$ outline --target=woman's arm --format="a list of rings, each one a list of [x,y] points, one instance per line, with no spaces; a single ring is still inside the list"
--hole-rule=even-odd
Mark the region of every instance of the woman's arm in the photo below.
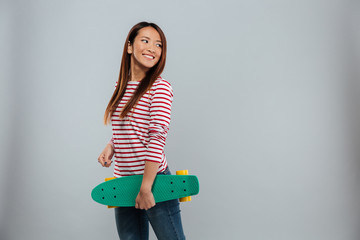
[[[162,158],[166,139],[171,117],[171,107],[173,98],[173,94],[171,86],[168,82],[163,80],[156,85],[151,98],[150,115],[151,119],[149,129],[149,133],[150,139],[148,147],[147,156],[141,188],[136,200],[136,208],[145,209],[146,210],[156,205],[151,191],[154,180],[159,169],[160,164],[163,160]]]
[[[154,206],[155,206],[155,201],[151,189],[152,191],[152,186],[158,170],[160,163],[154,162],[146,161],[142,184],[140,190],[140,191],[136,199],[136,201],[135,208],[148,210],[149,209]]]

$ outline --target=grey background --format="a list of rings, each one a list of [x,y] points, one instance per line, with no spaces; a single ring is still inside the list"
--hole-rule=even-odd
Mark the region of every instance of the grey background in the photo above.
[[[167,142],[166,153],[172,170],[188,169],[199,177],[201,185],[200,194],[190,203],[182,204],[183,225],[188,239],[315,240],[359,240],[360,209],[359,92],[359,59],[360,53],[359,2],[342,0],[210,1],[88,1],[2,0],[0,7],[1,50],[0,59],[1,152],[0,171],[0,240],[117,239],[113,211],[91,201],[90,190],[105,178],[112,175],[112,169],[101,168],[96,159],[111,136],[111,128],[102,126],[102,117],[118,76],[123,44],[129,30],[133,25],[142,20],[155,22],[163,28],[168,40],[168,59],[165,71],[162,76],[172,84],[175,96],[171,126]]]

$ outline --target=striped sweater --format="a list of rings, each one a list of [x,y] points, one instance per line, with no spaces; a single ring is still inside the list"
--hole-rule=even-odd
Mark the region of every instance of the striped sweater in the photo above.
[[[140,82],[129,81],[125,93],[111,119],[112,127],[112,136],[111,143],[114,148],[114,177],[142,174],[144,173],[145,161],[160,162],[158,172],[164,171],[167,165],[164,149],[166,139],[169,127],[171,116],[171,108],[173,97],[173,92],[170,83],[160,77],[154,83],[150,90],[141,97],[136,106],[132,108],[125,118],[120,119],[119,116],[121,110],[134,93],[139,83]]]

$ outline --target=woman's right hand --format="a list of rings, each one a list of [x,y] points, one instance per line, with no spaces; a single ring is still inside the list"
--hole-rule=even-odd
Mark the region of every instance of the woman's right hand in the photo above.
[[[98,162],[104,167],[110,167],[110,166],[112,162],[112,158],[114,154],[114,150],[111,144],[107,144],[103,151],[102,152],[99,156],[98,158]]]

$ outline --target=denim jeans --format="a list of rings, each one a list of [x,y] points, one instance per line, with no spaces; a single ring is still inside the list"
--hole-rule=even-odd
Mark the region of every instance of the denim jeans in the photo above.
[[[178,199],[156,203],[155,206],[147,210],[136,209],[135,207],[123,207],[115,208],[115,215],[118,234],[121,240],[148,240],[149,236],[149,221],[158,239],[159,240],[184,240],[185,238],[182,227],[179,203]],[[163,172],[157,174],[162,174],[171,175],[170,171],[168,168]]]

